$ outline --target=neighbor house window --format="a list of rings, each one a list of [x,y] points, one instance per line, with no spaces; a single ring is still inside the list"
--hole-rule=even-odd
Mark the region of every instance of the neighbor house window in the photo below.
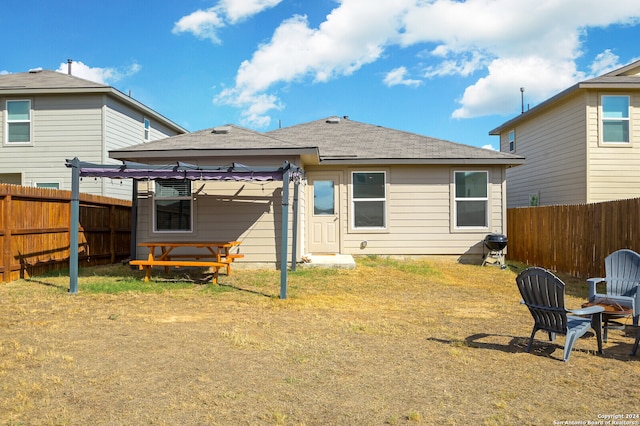
[[[155,180],[154,208],[155,218],[155,231],[162,232],[187,232],[192,230],[192,209],[191,182],[187,180]]]
[[[150,120],[145,118],[144,121],[144,141],[149,141],[150,139]]]
[[[605,143],[629,143],[629,131],[630,127],[629,122],[629,96],[608,96],[602,96],[602,141]]]
[[[10,143],[23,144],[31,142],[31,100],[6,100],[6,129],[5,138],[6,143]]]
[[[515,150],[515,131],[513,130],[511,130],[508,135],[509,141],[509,150],[510,152],[514,152]]]
[[[385,172],[352,172],[352,223],[354,229],[381,229],[386,227],[386,176]]]
[[[35,185],[38,188],[58,189],[60,189],[60,185],[59,183],[51,182],[36,182]]]
[[[483,228],[488,227],[488,172],[484,171],[456,171],[454,174],[455,195],[454,199],[455,205],[455,227],[460,228],[466,227]]]

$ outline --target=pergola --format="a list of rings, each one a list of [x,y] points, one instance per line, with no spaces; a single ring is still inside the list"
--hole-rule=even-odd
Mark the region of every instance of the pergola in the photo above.
[[[294,181],[293,214],[293,232],[291,265],[294,270],[296,264],[297,218],[299,185],[302,172],[299,167],[285,161],[280,168],[258,167],[251,167],[236,163],[225,166],[198,166],[180,162],[169,165],[155,165],[127,162],[120,164],[97,164],[80,161],[77,157],[71,160],[66,160],[66,166],[72,169],[72,188],[70,236],[70,294],[78,294],[78,259],[79,211],[80,177],[104,177],[114,179],[150,180],[159,179],[238,181],[283,181],[282,198],[282,229],[280,299],[287,299],[287,269],[289,214],[289,183]],[[133,185],[132,204],[134,211],[137,203],[137,185]],[[132,232],[135,236],[136,216],[134,212]]]

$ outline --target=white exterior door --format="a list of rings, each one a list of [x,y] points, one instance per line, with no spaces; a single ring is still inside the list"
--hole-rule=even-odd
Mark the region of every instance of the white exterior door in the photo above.
[[[309,197],[307,205],[310,206],[310,213],[308,216],[308,251],[311,253],[339,253],[340,249],[340,228],[339,209],[341,174],[340,172],[308,172],[309,191],[307,191]]]

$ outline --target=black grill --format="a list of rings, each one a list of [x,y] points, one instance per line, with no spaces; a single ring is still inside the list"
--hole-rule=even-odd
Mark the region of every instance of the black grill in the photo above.
[[[485,237],[484,242],[485,246],[491,251],[500,251],[505,249],[508,241],[506,236],[501,234],[490,234]]]
[[[503,252],[507,245],[507,237],[501,234],[494,233],[487,235],[483,241],[483,266],[488,264],[498,266],[505,270],[506,268],[505,260]]]

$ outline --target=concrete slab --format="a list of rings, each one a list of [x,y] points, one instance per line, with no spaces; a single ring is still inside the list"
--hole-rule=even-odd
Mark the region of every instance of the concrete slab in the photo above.
[[[303,257],[304,261],[300,266],[304,268],[330,268],[351,269],[355,269],[356,267],[355,261],[351,255],[337,254],[311,254]]]

